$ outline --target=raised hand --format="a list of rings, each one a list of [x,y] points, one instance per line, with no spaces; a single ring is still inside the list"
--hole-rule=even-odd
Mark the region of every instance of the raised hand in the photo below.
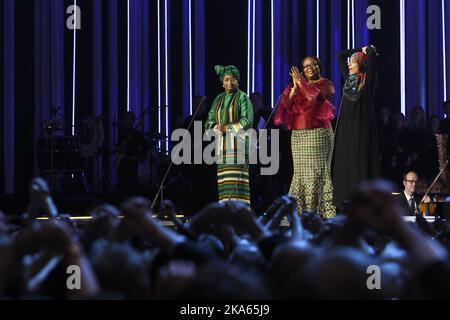
[[[376,52],[376,47],[373,45],[370,45],[366,46],[362,48],[362,52],[365,54],[367,54],[367,49],[370,47],[374,49]]]
[[[296,199],[291,196],[285,196],[289,201],[287,208],[286,207],[287,212],[287,216],[290,226],[292,239],[297,240],[298,240],[302,239],[304,235],[304,231],[302,223],[299,214]]]
[[[85,227],[83,229],[80,239],[85,248],[89,248],[89,247],[96,238],[102,237],[107,238],[112,234],[119,223],[119,219],[118,219],[120,212],[117,208],[108,204],[104,204],[93,208],[90,213],[93,217],[93,221]]]
[[[90,212],[90,213],[96,221],[96,219],[108,218],[114,220],[118,218],[120,214],[120,211],[115,206],[108,204],[103,204],[93,208]]]
[[[259,217],[258,218],[258,222],[263,223],[261,224],[266,225],[273,216],[284,203],[283,199],[280,197],[281,198],[276,198],[269,206],[263,214]]]
[[[29,219],[33,219],[39,214],[40,210],[44,211],[46,215],[52,218],[56,217],[58,215],[58,211],[56,206],[50,194],[50,189],[46,181],[43,178],[37,177],[31,181],[30,186],[29,192],[30,196],[30,203],[27,211]]]
[[[133,197],[127,199],[123,202],[121,206],[121,210],[124,215],[125,218],[134,218],[139,219],[148,215],[150,211],[150,201],[147,199],[143,197]]]
[[[269,220],[265,226],[266,231],[267,230],[273,230],[278,227],[282,219],[282,218],[286,216],[288,211],[292,209],[291,201],[289,196],[282,196],[282,197],[278,199],[280,203],[280,204],[277,209]]]
[[[257,242],[264,237],[268,235],[268,233],[258,221],[256,217],[252,211],[243,202],[237,201],[226,201],[225,205],[227,209],[226,211],[225,222],[231,225],[237,233],[250,235],[253,240]]]
[[[322,218],[317,214],[314,212],[308,211],[304,211],[306,212],[302,212],[301,221],[303,228],[315,234],[319,232],[322,226],[323,222]]]
[[[152,225],[158,223],[153,221],[150,209],[150,201],[143,197],[132,197],[127,199],[122,203],[121,207],[121,211],[124,217],[119,226],[119,232],[121,236],[130,236],[135,235],[140,236],[146,233],[146,227],[149,222]]]
[[[301,74],[297,67],[293,66],[294,67],[291,67],[290,73],[289,73],[293,80],[294,86],[295,87],[299,87],[300,85]]]
[[[44,222],[34,225],[33,228],[36,234],[36,238],[38,242],[44,248],[55,254],[65,254],[69,253],[74,254],[80,254],[80,246],[77,240],[69,226],[66,223],[55,220],[52,221]]]
[[[211,225],[219,225],[223,223],[223,218],[225,217],[225,213],[226,209],[225,208],[224,203],[214,203],[209,205],[196,214],[188,224],[187,227],[190,233],[195,235],[199,235],[202,233],[206,232]]]
[[[404,224],[402,217],[403,215],[396,199],[391,194],[396,188],[388,181],[379,180],[375,181],[366,182],[360,185],[358,191],[352,196],[352,206],[348,213],[349,218],[365,227],[373,229],[381,234],[392,236],[397,234]]]
[[[141,197],[131,197],[133,198],[126,199],[121,206],[121,210],[123,214],[124,218],[116,229],[114,233],[111,237],[115,240],[122,241],[131,237],[132,236],[137,236],[144,240],[149,241],[157,245],[166,250],[170,250],[179,243],[185,240],[185,237],[161,225],[158,220],[153,218],[150,208],[150,202],[148,199]]]
[[[52,220],[48,221],[36,221],[28,227],[22,229],[17,235],[14,241],[13,246],[19,257],[20,256],[44,250],[51,254],[62,255],[68,253],[78,253],[80,247],[79,246],[77,241],[70,228],[66,223],[56,220]]]

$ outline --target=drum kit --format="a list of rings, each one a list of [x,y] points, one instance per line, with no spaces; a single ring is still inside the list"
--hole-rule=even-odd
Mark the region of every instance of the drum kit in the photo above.
[[[52,118],[44,121],[40,124],[40,134],[35,143],[35,156],[36,162],[40,175],[48,180],[52,189],[58,192],[67,192],[87,191],[87,187],[83,165],[83,163],[80,152],[80,142],[78,136],[65,135],[65,125],[62,119],[56,119]]]
[[[54,191],[59,192],[68,192],[72,193],[81,192],[88,192],[88,187],[86,179],[85,165],[81,151],[81,141],[79,136],[66,134],[67,128],[63,119],[55,110],[50,118],[44,121],[39,124],[39,136],[35,139],[34,151],[36,164],[39,174],[47,180]],[[161,133],[146,133],[143,134],[149,145],[149,149],[144,159],[139,161],[138,170],[139,184],[151,187],[159,184],[161,179],[161,168],[165,166],[170,161],[165,147],[169,137]],[[116,150],[109,152],[115,154]],[[113,123],[113,125],[118,125],[118,123]]]
[[[165,152],[163,147],[167,140],[166,136],[162,134],[158,134],[144,133],[144,136],[149,146],[149,150],[148,150],[144,160],[139,161],[138,166],[138,177],[140,185],[151,186],[155,186],[159,184],[161,179],[162,170],[161,169],[168,161],[168,157]]]
[[[165,108],[165,107],[148,107],[136,118],[133,124],[133,128],[140,131],[143,135],[149,148],[144,157],[140,158],[138,162],[138,182],[141,186],[145,186],[150,189],[151,189],[160,183],[162,171],[161,169],[169,160],[165,146],[169,138],[164,133],[144,132],[143,127],[145,117],[149,114],[149,112]],[[110,153],[116,157],[115,160],[116,164],[118,159],[117,148],[115,150],[111,150]],[[113,137],[113,145],[117,146],[117,131],[114,132],[116,133]],[[117,121],[111,124],[116,128],[122,125]]]

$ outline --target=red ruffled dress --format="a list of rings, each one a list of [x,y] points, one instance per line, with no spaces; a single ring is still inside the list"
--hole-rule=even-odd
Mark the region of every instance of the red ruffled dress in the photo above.
[[[326,78],[322,78],[316,82],[309,82],[301,76],[300,87],[292,100],[288,102],[290,91],[294,86],[292,82],[284,91],[274,118],[274,123],[277,125],[285,124],[289,130],[299,130],[321,128],[329,128],[334,117],[335,108],[331,102],[335,90],[332,82]]]
[[[331,163],[334,141],[334,135],[331,126],[331,121],[334,117],[335,108],[330,101],[334,94],[334,86],[330,80],[323,78],[315,82],[309,82],[302,77],[299,89],[292,99],[288,101],[293,82],[284,90],[274,121],[276,125],[284,124],[292,131],[291,140],[292,156],[294,167],[294,172],[289,192],[297,201],[298,210],[301,214],[306,210],[314,211],[326,218],[332,218],[337,213],[332,202],[333,188],[331,177]]]

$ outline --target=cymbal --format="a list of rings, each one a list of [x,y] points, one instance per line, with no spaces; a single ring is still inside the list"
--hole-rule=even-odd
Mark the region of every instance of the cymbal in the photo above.
[[[39,123],[39,127],[40,126],[42,130],[49,131],[64,131],[65,125],[64,121],[61,119],[57,119],[55,120],[46,120]]]
[[[43,130],[48,131],[46,130],[51,131],[64,131],[64,128],[58,127],[44,127]]]

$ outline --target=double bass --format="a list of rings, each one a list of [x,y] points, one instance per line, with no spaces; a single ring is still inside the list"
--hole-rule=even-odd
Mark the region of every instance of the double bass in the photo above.
[[[436,183],[446,168],[448,164],[448,160],[446,160],[440,171],[435,178],[422,197],[416,209],[416,214],[419,214],[423,216],[429,215],[434,216],[436,212],[437,204],[442,196],[442,193],[434,194],[430,193]],[[432,195],[432,197],[429,196]]]

